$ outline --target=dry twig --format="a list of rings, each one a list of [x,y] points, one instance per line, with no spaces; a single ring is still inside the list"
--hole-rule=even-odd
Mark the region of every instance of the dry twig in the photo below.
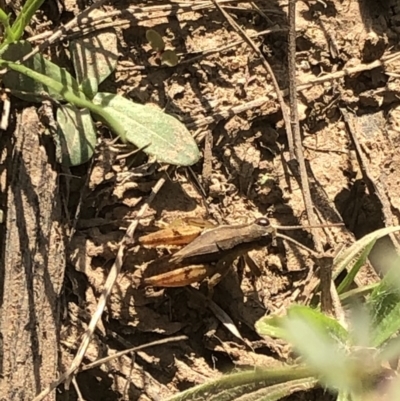
[[[317,224],[313,208],[305,162],[302,144],[298,114],[296,79],[296,17],[296,0],[289,0],[289,29],[288,52],[289,79],[290,113],[290,118],[291,132],[288,132],[288,137],[291,133],[293,136],[292,143],[294,143],[294,151],[299,168],[300,180],[304,204],[309,222],[310,226]],[[317,251],[322,251],[322,245],[317,235],[313,235],[314,240]],[[293,159],[292,154],[289,158]]]

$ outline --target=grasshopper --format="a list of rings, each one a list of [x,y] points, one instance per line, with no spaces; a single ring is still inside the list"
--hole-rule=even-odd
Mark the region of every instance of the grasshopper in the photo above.
[[[221,226],[203,231],[200,235],[179,251],[167,258],[155,262],[145,274],[143,281],[144,286],[177,287],[185,286],[209,278],[209,287],[215,286],[229,270],[230,266],[237,257],[244,254],[253,249],[263,247],[269,244],[276,229],[270,225],[269,219],[260,218],[249,224]],[[167,267],[168,271],[151,275],[152,271],[158,272]]]

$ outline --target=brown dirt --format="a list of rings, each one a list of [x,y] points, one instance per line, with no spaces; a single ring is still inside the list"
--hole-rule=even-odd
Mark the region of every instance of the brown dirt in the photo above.
[[[150,232],[159,221],[170,222],[183,217],[199,217],[226,224],[247,222],[265,214],[278,224],[307,224],[301,189],[285,163],[289,158],[286,133],[271,78],[254,52],[244,43],[223,51],[218,49],[241,39],[212,5],[201,10],[148,15],[146,9],[129,14],[130,24],[117,28],[120,57],[116,73],[101,86],[100,91],[120,93],[141,104],[152,104],[177,117],[201,138],[212,138],[211,159],[203,158],[191,170],[178,168],[159,192],[135,235]],[[213,301],[228,314],[245,341],[234,337],[201,300],[185,289],[134,289],[134,271],[170,251],[149,249],[136,245],[130,249],[98,329],[90,345],[84,361],[88,363],[117,351],[172,336],[186,334],[189,340],[154,347],[110,361],[100,367],[78,374],[77,382],[85,400],[160,400],[233,369],[257,365],[270,366],[289,360],[286,344],[257,336],[253,325],[263,315],[283,310],[292,303],[308,301],[316,268],[314,262],[294,245],[279,243],[267,251],[251,251],[251,257],[264,272],[257,278],[240,262],[214,290]],[[400,134],[399,82],[400,64],[399,60],[386,66],[315,84],[299,92],[299,109],[305,154],[314,205],[322,222],[346,222],[346,228],[330,230],[320,236],[326,250],[334,249],[384,225],[400,224],[399,152]],[[79,216],[69,248],[63,299],[60,372],[69,367],[98,300],[126,229],[164,171],[157,165],[155,171],[143,169],[147,159],[143,152],[120,160],[106,132],[93,164],[73,169],[67,208],[72,222],[79,203]],[[313,82],[317,77],[375,61],[399,50],[400,28],[400,7],[395,0],[367,1],[297,1],[297,84]],[[269,29],[274,32],[254,39],[273,69],[281,90],[288,89],[287,50],[287,1],[226,2],[226,9],[248,35]],[[146,39],[147,28],[154,28],[180,56],[180,64],[171,68],[160,66]],[[64,22],[78,12],[77,1],[68,0],[58,16]],[[326,393],[315,391],[287,398],[293,400],[331,399]],[[311,247],[312,241],[305,231],[295,231],[290,236]],[[107,12],[134,6],[122,1],[102,8]],[[264,101],[237,114],[234,107],[250,105],[262,97]],[[61,389],[60,399],[69,394],[71,400],[77,399],[75,391]],[[133,174],[131,180],[121,180],[128,168]],[[205,189],[206,197],[201,196],[197,181]],[[142,2],[147,8],[157,2]],[[357,142],[351,138],[349,125]],[[357,143],[362,155],[356,153]]]

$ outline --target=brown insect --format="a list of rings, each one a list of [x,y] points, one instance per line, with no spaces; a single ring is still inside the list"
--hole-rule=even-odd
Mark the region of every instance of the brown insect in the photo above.
[[[216,285],[227,272],[235,259],[253,249],[266,246],[270,243],[275,230],[266,218],[260,218],[249,224],[220,226],[215,228],[205,230],[186,246],[171,256],[157,261],[146,269],[143,281],[144,286],[179,287],[201,281],[208,278],[210,287]]]

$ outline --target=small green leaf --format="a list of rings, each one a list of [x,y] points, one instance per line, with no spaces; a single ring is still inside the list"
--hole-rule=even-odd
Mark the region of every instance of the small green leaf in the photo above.
[[[116,133],[135,145],[146,153],[155,156],[158,161],[176,165],[186,166],[194,164],[199,160],[200,154],[197,145],[190,133],[183,124],[173,117],[152,106],[145,106],[137,104],[119,95],[108,93],[98,93],[92,101],[99,106],[107,113],[119,122],[119,126],[123,129],[118,129]]]
[[[34,79],[28,76],[13,70],[9,70],[3,77],[3,81],[5,86],[12,90],[25,93],[13,93],[18,97],[24,100],[36,102],[41,102],[43,97],[34,95],[47,94],[52,98],[59,101],[64,100],[63,96],[58,92]],[[20,64],[26,67],[33,71],[62,84],[78,96],[81,96],[77,82],[65,69],[58,66],[45,58],[40,54],[35,54],[32,58]],[[2,58],[6,60],[13,61],[21,59],[32,50],[32,46],[27,42],[22,41],[7,46],[2,54]]]
[[[159,52],[163,51],[165,47],[165,44],[163,39],[159,33],[152,29],[150,29],[146,31],[146,37],[151,46],[154,51]]]
[[[276,316],[272,315],[261,318],[256,324],[256,330],[261,335],[266,335],[288,340],[291,338],[292,334],[287,332],[286,327],[288,320],[295,318],[302,319],[314,330],[319,332],[328,337],[337,338],[341,343],[346,343],[348,339],[348,333],[337,321],[310,307],[298,305],[294,305],[288,309],[288,314],[284,316]]]
[[[177,65],[179,61],[178,57],[175,52],[176,51],[170,50],[165,50],[162,54],[161,59],[161,63],[166,65],[170,67],[173,67]]]
[[[87,162],[92,157],[96,143],[96,132],[90,112],[86,109],[79,109],[71,105],[63,105],[57,109],[57,120],[59,127],[58,133],[59,137],[56,141],[57,155],[61,155],[62,163],[68,166],[76,166]]]
[[[118,57],[117,37],[114,31],[111,29],[100,33],[96,32],[82,38],[73,40],[70,44],[71,57],[78,82],[82,84],[85,80],[85,94],[93,93],[93,96],[89,97],[93,98],[99,84],[105,80],[115,69],[117,65]],[[91,90],[86,93],[88,83],[92,83]]]

